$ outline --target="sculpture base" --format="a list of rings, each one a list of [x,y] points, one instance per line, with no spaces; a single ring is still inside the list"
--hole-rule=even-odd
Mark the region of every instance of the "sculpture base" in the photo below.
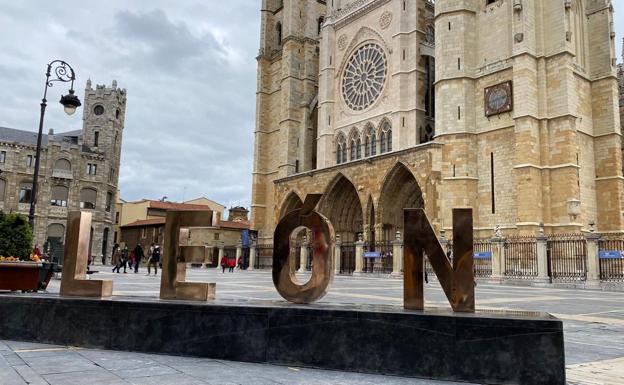
[[[0,339],[6,339],[116,350],[170,354],[273,364],[491,384],[565,384],[564,349],[562,322],[544,313],[496,312],[479,312],[475,314],[454,314],[447,310],[407,311],[395,307],[373,306],[303,306],[274,302],[226,302],[192,303],[152,300],[137,302],[122,298],[101,300],[34,295],[22,296],[8,294],[0,296]]]

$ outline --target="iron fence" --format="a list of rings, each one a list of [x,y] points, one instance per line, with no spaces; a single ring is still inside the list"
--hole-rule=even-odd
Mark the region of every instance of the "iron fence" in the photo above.
[[[585,237],[581,234],[560,234],[547,236],[547,250],[548,272],[549,277],[554,281],[583,281],[587,279],[587,243]]]
[[[392,241],[382,241],[374,243],[374,247],[371,251],[379,253],[380,257],[372,260],[372,272],[376,273],[385,274],[389,274],[393,272],[393,262],[394,258],[393,251],[393,246]]]
[[[477,239],[479,238],[473,240],[473,252],[475,253],[474,264],[474,271],[476,277],[485,278],[492,276],[492,244],[490,239]]]
[[[538,276],[537,259],[537,241],[535,237],[528,236],[526,237],[516,236],[518,237],[508,237],[505,243],[505,276],[517,279],[532,279]]]
[[[341,245],[340,274],[353,274],[355,267],[355,243],[344,243]]]
[[[273,244],[260,244],[255,247],[256,252],[256,256],[254,266],[255,269],[272,269],[273,255]]]
[[[599,258],[600,280],[608,282],[624,282],[624,234],[606,234],[601,236],[599,242]]]

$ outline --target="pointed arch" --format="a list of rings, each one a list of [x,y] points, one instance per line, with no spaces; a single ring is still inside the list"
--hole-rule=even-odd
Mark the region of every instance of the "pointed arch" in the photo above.
[[[368,123],[364,130],[365,144],[365,157],[374,156],[377,154],[377,142],[376,137],[377,139],[376,131],[374,127],[371,123]]]
[[[393,167],[385,177],[382,186],[378,207],[381,222],[383,227],[385,240],[393,240],[395,231],[403,229],[403,209],[408,208],[424,208],[425,205],[422,191],[415,177],[406,165],[399,162]]]
[[[338,134],[336,141],[336,162],[337,164],[346,163],[347,161],[347,141],[345,136],[342,132]]]
[[[303,206],[303,202],[299,195],[295,191],[291,191],[284,200],[281,206],[280,213],[280,219],[290,212],[297,209],[301,208]]]
[[[357,239],[357,235],[363,232],[363,213],[362,206],[359,195],[355,187],[351,181],[340,172],[328,185],[319,206],[319,211],[329,218],[335,228],[336,234],[340,234],[343,242],[355,242]]]
[[[376,218],[375,203],[373,197],[369,196],[367,203],[366,210],[366,222],[368,229],[365,239],[370,245],[374,245],[376,242],[376,236],[375,232]]]
[[[380,144],[380,152],[381,154],[392,151],[393,144],[392,143],[392,125],[389,119],[383,118],[379,125],[378,132],[379,130]]]

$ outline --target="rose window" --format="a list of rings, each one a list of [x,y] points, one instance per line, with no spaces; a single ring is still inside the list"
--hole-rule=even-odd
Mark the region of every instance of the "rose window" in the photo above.
[[[387,65],[386,56],[383,50],[378,44],[371,43],[362,46],[353,53],[343,74],[342,89],[344,99],[346,103],[352,110],[359,111],[366,109],[375,103],[381,94],[385,83],[387,72]]]

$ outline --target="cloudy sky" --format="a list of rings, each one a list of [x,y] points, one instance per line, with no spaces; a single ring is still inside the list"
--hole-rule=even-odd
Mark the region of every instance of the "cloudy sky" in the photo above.
[[[110,84],[116,78],[119,86],[128,89],[128,102],[120,179],[122,197],[127,200],[168,197],[171,201],[205,196],[227,205],[250,205],[256,79],[256,56],[259,44],[259,16],[260,0],[117,0],[95,1],[0,0],[0,101],[0,126],[36,131],[46,63],[54,59],[64,59],[75,68],[78,79],[78,94],[82,100],[84,86],[88,77],[96,84]],[[56,101],[66,90],[65,85],[56,84],[50,92],[45,130],[52,128],[57,132],[79,129],[82,125],[81,113],[68,118]],[[624,32],[624,0],[615,2],[619,53]]]

